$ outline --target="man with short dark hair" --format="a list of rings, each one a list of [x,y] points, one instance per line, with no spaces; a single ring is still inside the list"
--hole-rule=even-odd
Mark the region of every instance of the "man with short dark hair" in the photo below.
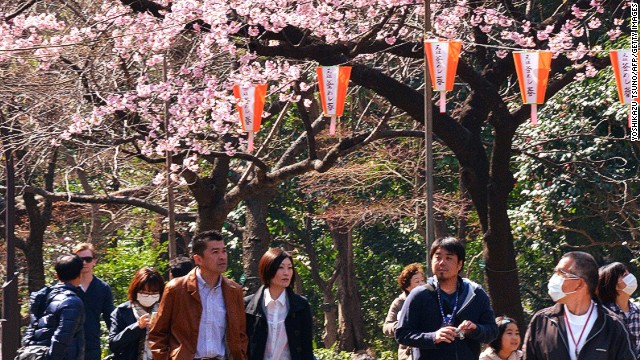
[[[37,306],[32,304],[30,314],[30,323],[25,333],[23,341],[24,345],[38,345],[49,346],[48,360],[84,360],[84,332],[83,327],[85,315],[83,302],[79,295],[80,274],[83,267],[83,261],[76,255],[69,254],[60,256],[57,260],[55,266],[56,276],[60,283],[53,286],[46,298],[43,312],[38,314]]]
[[[101,356],[101,337],[100,318],[102,317],[108,330],[111,325],[110,313],[114,310],[112,290],[109,285],[98,277],[94,275],[93,270],[97,263],[97,259],[95,249],[93,245],[89,243],[80,243],[74,247],[73,252],[81,258],[83,262],[83,268],[81,274],[81,287],[84,292],[82,295],[85,305],[86,319],[84,327],[86,343],[85,356],[85,360],[100,360]]]
[[[479,357],[482,343],[489,343],[497,336],[498,330],[495,320],[494,313],[487,295],[480,285],[460,276],[465,260],[465,246],[460,240],[450,237],[436,240],[430,250],[431,267],[434,277],[428,279],[427,284],[416,288],[409,294],[401,311],[398,326],[395,333],[396,340],[401,344],[413,347],[413,359],[446,360],[454,359],[463,360],[473,360]]]
[[[227,255],[223,237],[219,232],[211,230],[199,233],[192,241],[192,252],[194,261],[197,267],[183,277],[173,278],[165,288],[157,315],[148,337],[154,360],[230,359],[239,360],[246,360],[248,339],[246,333],[243,294],[241,286],[223,276],[227,268]]]
[[[574,251],[566,254],[560,259],[548,284],[548,293],[556,305],[539,311],[533,317],[526,332],[524,344],[524,359],[529,360],[572,360],[583,359],[626,360],[636,359],[630,344],[629,336],[624,324],[610,311],[594,300],[598,281],[598,267],[594,258],[586,252]]]
[[[180,256],[173,259],[169,262],[170,271],[169,276],[170,276],[170,280],[175,278],[184,276],[188,274],[193,268],[193,262],[188,257]]]

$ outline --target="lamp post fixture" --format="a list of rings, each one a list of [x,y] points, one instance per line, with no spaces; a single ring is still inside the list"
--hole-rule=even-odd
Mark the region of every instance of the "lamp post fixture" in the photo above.
[[[2,287],[3,296],[2,311],[2,322],[0,323],[1,335],[1,354],[2,359],[13,359],[16,355],[17,350],[20,344],[20,316],[18,302],[18,275],[15,264],[15,177],[13,159],[13,150],[11,145],[9,125],[0,109],[0,132],[2,139],[3,152],[5,163],[6,186],[5,201],[5,228],[6,250],[6,279]]]
[[[431,276],[432,274],[429,258],[430,248],[434,241],[435,234],[434,227],[433,194],[433,129],[432,125],[433,113],[433,95],[428,63],[426,55],[424,57],[424,76],[425,80],[424,93],[425,148],[425,191],[426,195],[425,216],[426,263],[427,275]],[[424,33],[423,44],[431,30],[431,21],[430,0],[424,0],[424,11],[425,15],[424,22]]]

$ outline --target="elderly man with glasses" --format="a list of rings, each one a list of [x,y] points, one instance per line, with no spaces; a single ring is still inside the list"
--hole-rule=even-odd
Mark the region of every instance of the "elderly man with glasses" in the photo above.
[[[558,263],[548,285],[548,293],[556,305],[537,312],[532,319],[526,332],[524,350],[526,360],[606,360],[631,360],[636,359],[630,345],[629,336],[625,327],[616,316],[596,301],[595,293],[598,282],[598,267],[594,258],[588,253],[576,251],[565,254]]]

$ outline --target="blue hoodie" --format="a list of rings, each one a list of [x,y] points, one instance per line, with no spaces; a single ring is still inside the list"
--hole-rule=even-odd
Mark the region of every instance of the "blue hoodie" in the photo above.
[[[465,335],[464,340],[456,338],[453,342],[435,344],[436,331],[441,328],[442,320],[437,292],[434,282],[434,278],[429,278],[426,285],[415,288],[408,296],[401,311],[398,326],[395,333],[395,337],[398,343],[414,347],[413,355],[414,359],[445,360],[475,360],[479,357],[482,343],[489,343],[497,337],[498,331],[493,310],[488,296],[481,286],[465,278],[458,277],[459,285],[458,309],[453,319],[454,326],[459,326],[465,319],[472,322],[478,327],[475,331]]]

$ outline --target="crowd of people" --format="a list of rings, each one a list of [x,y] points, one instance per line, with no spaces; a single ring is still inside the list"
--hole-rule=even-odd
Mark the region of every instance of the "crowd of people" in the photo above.
[[[258,267],[262,285],[255,293],[245,297],[241,286],[223,275],[227,268],[227,253],[223,237],[218,231],[205,231],[196,235],[191,242],[192,260],[184,257],[170,261],[170,282],[166,284],[162,276],[157,270],[147,267],[140,269],[134,274],[127,292],[127,301],[114,308],[111,287],[92,273],[96,262],[95,250],[91,244],[80,244],[69,254],[60,256],[54,266],[59,283],[47,289],[45,296],[32,296],[30,320],[18,359],[27,358],[43,348],[47,360],[97,360],[101,358],[100,339],[100,318],[109,327],[108,346],[113,360],[187,359],[205,360],[224,359],[313,359],[312,330],[312,313],[308,300],[292,291],[296,274],[291,254],[279,248],[269,249],[261,258]],[[43,311],[34,310],[42,305]]]
[[[127,301],[114,308],[111,287],[92,273],[96,262],[95,250],[91,244],[81,243],[69,254],[60,256],[55,265],[57,284],[32,294],[29,322],[18,359],[26,358],[41,351],[48,360],[97,360],[101,359],[100,318],[109,328],[108,343],[112,359],[137,360],[210,360],[227,359],[314,360],[312,340],[312,311],[307,299],[293,291],[296,274],[292,255],[280,248],[271,248],[259,259],[258,270],[262,285],[254,294],[245,297],[241,286],[223,275],[227,268],[227,254],[223,237],[218,231],[205,231],[194,236],[191,245],[192,259],[183,257],[170,261],[170,280],[167,284],[157,270],[145,266],[134,274],[127,292]],[[429,254],[432,277],[426,278],[421,264],[407,265],[397,279],[402,292],[393,302],[384,323],[383,332],[398,341],[398,359],[563,360],[636,359],[640,354],[640,310],[630,299],[637,287],[636,279],[623,263],[612,263],[599,269],[594,258],[587,253],[578,251],[566,253],[556,266],[548,284],[548,292],[555,305],[537,312],[528,326],[521,349],[521,337],[516,320],[504,315],[496,318],[488,296],[481,286],[461,276],[466,254],[463,242],[454,238],[442,238],[433,243]]]
[[[640,310],[630,299],[637,288],[637,281],[624,264],[616,262],[599,268],[594,257],[585,252],[575,251],[564,254],[556,266],[548,284],[548,293],[556,305],[536,312],[527,329],[522,350],[520,334],[516,321],[507,315],[496,318],[488,297],[479,285],[460,275],[465,261],[465,245],[456,238],[442,238],[433,243],[429,254],[433,276],[424,281],[425,276],[420,264],[409,264],[397,278],[402,293],[391,305],[383,329],[386,334],[395,338],[399,344],[398,359],[518,360],[577,360],[587,359],[630,360],[640,358]],[[488,346],[481,352],[483,344]]]

